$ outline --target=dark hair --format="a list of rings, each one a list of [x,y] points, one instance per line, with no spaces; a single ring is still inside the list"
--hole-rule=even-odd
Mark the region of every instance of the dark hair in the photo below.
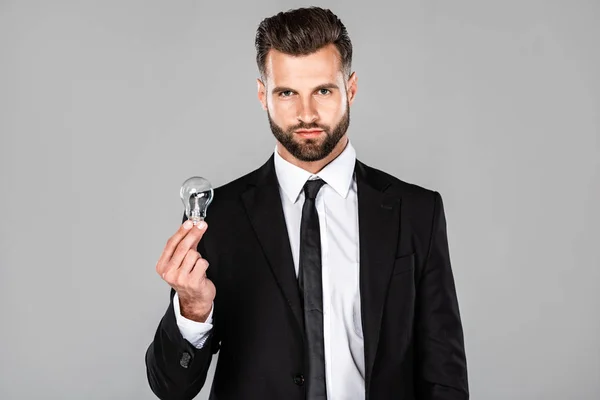
[[[297,56],[302,55],[309,55],[330,44],[334,44],[340,53],[342,70],[346,76],[350,76],[352,55],[352,45],[347,30],[339,18],[328,9],[316,7],[310,7],[281,12],[262,21],[257,30],[255,41],[255,45],[257,53],[256,59],[261,77],[266,77],[266,68],[265,63],[267,55],[270,49],[275,49],[286,54]]]

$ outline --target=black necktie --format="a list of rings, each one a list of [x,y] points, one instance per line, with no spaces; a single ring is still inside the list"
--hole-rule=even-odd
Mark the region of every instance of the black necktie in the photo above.
[[[318,215],[315,205],[315,199],[320,189],[325,183],[322,179],[308,180],[304,186],[305,200],[302,211],[300,235],[299,278],[300,291],[303,296],[303,305],[305,325],[307,359],[308,363],[308,372],[306,400],[322,400],[327,398],[326,391],[324,350],[323,323],[322,279],[321,264],[321,247]]]

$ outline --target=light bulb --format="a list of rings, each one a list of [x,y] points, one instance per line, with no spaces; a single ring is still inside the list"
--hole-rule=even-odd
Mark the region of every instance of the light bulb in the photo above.
[[[214,193],[210,182],[204,178],[195,176],[188,179],[183,183],[180,192],[180,196],[184,205],[186,216],[196,225],[198,222],[203,221],[206,216],[208,206],[212,202]]]

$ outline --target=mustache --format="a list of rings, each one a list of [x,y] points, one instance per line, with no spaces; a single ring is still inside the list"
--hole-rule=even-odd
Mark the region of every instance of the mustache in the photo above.
[[[312,123],[308,124],[304,123],[300,123],[298,124],[293,126],[289,128],[289,132],[291,132],[302,129],[310,130],[311,129],[317,129],[322,130],[326,132],[329,132],[329,127],[325,126],[322,126],[316,123]]]

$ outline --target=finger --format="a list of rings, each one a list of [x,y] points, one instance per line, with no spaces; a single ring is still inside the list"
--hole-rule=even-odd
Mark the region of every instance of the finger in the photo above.
[[[197,260],[201,258],[198,252],[194,250],[189,250],[188,253],[182,262],[180,266],[176,266],[169,264],[169,267],[163,272],[162,277],[167,282],[172,286],[179,287],[185,286],[189,278],[189,272],[194,266]]]
[[[200,280],[205,278],[206,274],[206,272],[209,266],[209,262],[205,259],[203,258],[199,258],[196,262],[193,268],[190,273],[190,278],[193,280]]]
[[[187,253],[179,269],[180,274],[188,275],[187,274],[193,269],[195,264],[196,264],[197,260],[201,258],[199,253],[196,251],[192,249],[190,249]]]
[[[207,228],[207,224],[202,221],[199,224],[192,228],[190,230],[186,236],[180,241],[171,258],[168,264],[167,268],[180,268],[182,262],[184,258],[187,254],[190,249],[196,250],[198,244]]]
[[[208,228],[208,224],[206,221],[202,221],[203,225],[204,226],[200,229],[201,233],[198,237],[194,244],[194,248],[197,248],[198,244],[201,240],[206,232]]]
[[[171,259],[177,247],[180,243],[183,238],[188,234],[193,226],[192,221],[187,220],[180,226],[178,230],[174,235],[169,238],[163,251],[157,263],[157,272],[162,276],[164,273],[168,263]]]

